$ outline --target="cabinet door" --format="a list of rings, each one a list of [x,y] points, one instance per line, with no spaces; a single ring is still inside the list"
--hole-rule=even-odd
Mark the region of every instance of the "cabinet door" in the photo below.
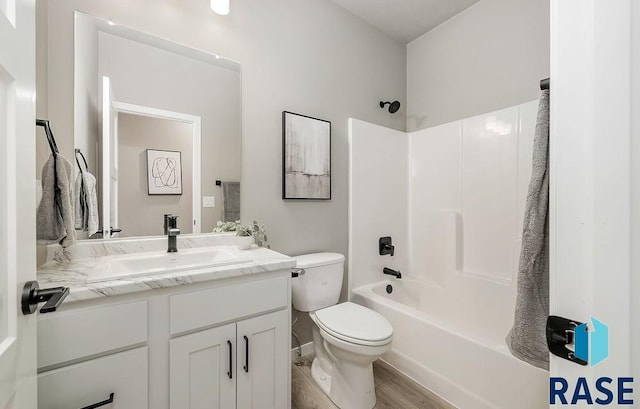
[[[148,347],[144,347],[119,353],[42,373],[38,377],[38,409],[74,409],[87,407],[105,401],[113,394],[113,402],[110,406],[104,405],[104,409],[143,409],[148,407]]]
[[[237,376],[235,355],[236,351],[236,323],[227,325],[176,338],[170,341],[170,409],[235,409],[236,397],[236,380]]]
[[[289,327],[289,315],[288,310],[284,310],[237,322],[237,339],[238,345],[237,352],[238,372],[237,395],[238,409],[279,409],[288,408],[290,404],[289,382],[290,378]]]

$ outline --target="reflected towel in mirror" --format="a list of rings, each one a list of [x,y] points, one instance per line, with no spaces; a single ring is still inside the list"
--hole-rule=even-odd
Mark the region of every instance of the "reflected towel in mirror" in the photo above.
[[[235,221],[240,220],[240,182],[222,182],[223,198],[222,221]]]
[[[88,232],[89,237],[93,236],[99,229],[99,221],[98,204],[96,188],[96,179],[93,175],[86,171],[82,171],[77,174],[75,185],[74,203],[75,213],[75,229]]]

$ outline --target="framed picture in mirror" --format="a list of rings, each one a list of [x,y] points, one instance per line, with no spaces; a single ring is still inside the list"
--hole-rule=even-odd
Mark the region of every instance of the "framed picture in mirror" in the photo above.
[[[285,111],[283,117],[283,199],[331,200],[331,122]]]
[[[174,151],[147,149],[147,168],[148,190],[148,195],[182,195],[182,169],[181,152]]]

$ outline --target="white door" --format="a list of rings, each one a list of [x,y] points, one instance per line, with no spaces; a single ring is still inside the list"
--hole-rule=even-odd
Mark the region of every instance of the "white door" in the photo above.
[[[115,235],[111,228],[118,229],[118,158],[117,111],[114,106],[114,98],[112,86],[109,77],[102,77],[102,185],[102,220],[103,238],[109,238]]]
[[[0,168],[0,260],[0,409],[36,409],[36,315],[23,316],[20,310],[19,296],[26,281],[35,280],[35,107],[35,2],[31,0],[2,0],[0,4]]]
[[[170,409],[234,409],[236,405],[236,382],[237,376],[235,355],[236,351],[236,323],[219,327],[176,338],[170,341]]]
[[[289,387],[290,375],[290,369],[289,342],[288,338],[289,314],[284,310],[237,322],[237,360],[238,364],[237,399],[237,409],[284,409],[289,407],[290,403]]]
[[[619,380],[623,379],[623,386],[633,388],[633,383],[623,378],[635,375],[630,365],[638,347],[631,342],[631,332],[638,324],[631,314],[632,286],[631,257],[639,251],[632,248],[632,211],[631,203],[632,181],[638,182],[630,151],[639,141],[632,138],[632,87],[640,77],[637,66],[630,64],[633,53],[632,33],[640,29],[640,21],[631,18],[632,10],[639,6],[631,0],[552,0],[551,135],[551,195],[550,200],[551,314],[586,323],[593,333],[587,336],[590,361],[585,367],[554,356],[551,360],[550,405],[563,403],[559,395],[553,395],[566,382],[565,398],[572,407],[589,407],[589,398],[575,393],[580,377],[586,378],[594,405],[597,398],[608,400],[606,394],[598,390],[596,380],[602,377],[612,378],[613,382],[601,384],[601,389],[609,389],[613,395],[612,407],[627,405],[620,401]],[[633,394],[623,393],[622,400],[629,399]],[[600,350],[600,356],[595,359],[594,349]]]

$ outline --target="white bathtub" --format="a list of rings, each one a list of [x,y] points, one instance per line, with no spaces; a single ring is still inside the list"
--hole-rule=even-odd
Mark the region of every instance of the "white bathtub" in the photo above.
[[[460,308],[452,308],[452,303],[459,301],[443,295],[439,288],[417,280],[404,279],[382,282],[354,289],[352,295],[352,301],[368,307],[380,313],[390,321],[394,329],[393,349],[384,356],[384,360],[441,397],[462,409],[482,409],[489,408],[512,409],[531,409],[548,408],[548,373],[524,363],[511,356],[504,341],[505,331],[496,325],[491,315],[477,311],[462,313]],[[388,294],[385,287],[391,283],[394,292]]]

